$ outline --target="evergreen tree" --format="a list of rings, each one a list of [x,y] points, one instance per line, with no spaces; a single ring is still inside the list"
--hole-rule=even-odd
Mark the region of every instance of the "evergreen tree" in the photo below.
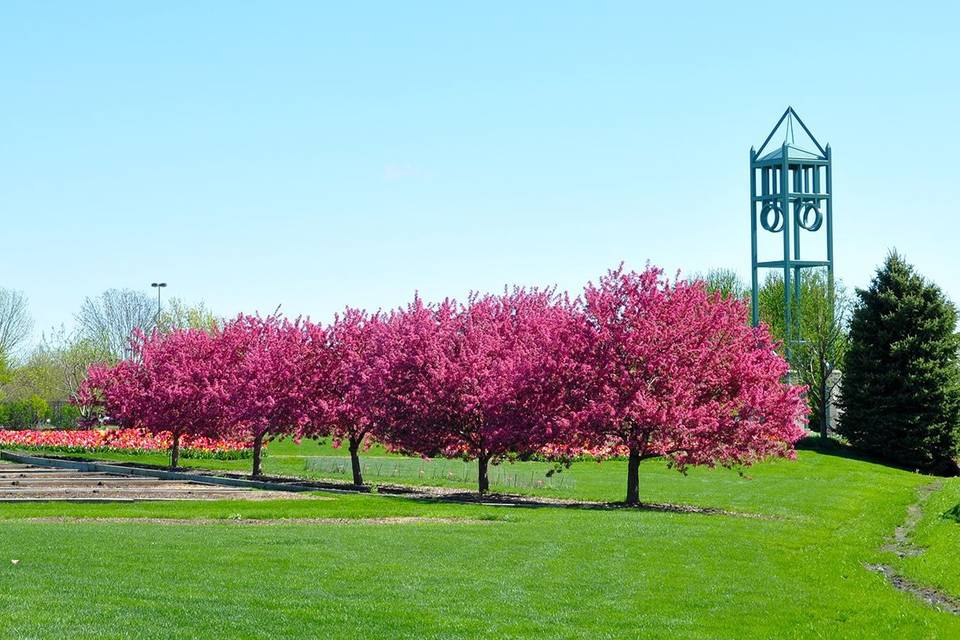
[[[891,252],[867,290],[857,290],[859,299],[850,323],[850,344],[845,359],[841,405],[844,411],[839,431],[856,447],[899,464],[935,473],[955,473],[960,444],[960,337],[957,333],[957,310],[937,286],[924,279],[897,252]]]

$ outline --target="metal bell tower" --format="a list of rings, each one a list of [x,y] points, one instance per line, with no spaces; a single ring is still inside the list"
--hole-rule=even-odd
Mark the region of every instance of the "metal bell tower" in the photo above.
[[[826,268],[829,286],[832,293],[834,277],[832,199],[832,169],[830,144],[822,147],[792,107],[788,107],[758,150],[750,149],[752,280],[752,321],[755,326],[759,324],[759,269],[782,270],[784,286],[785,348],[789,358],[791,346],[799,336],[791,314],[801,293],[801,271],[806,268]],[[782,256],[772,260],[761,259],[758,254],[758,226],[766,232],[782,235]],[[825,259],[801,260],[801,240],[808,236],[825,236],[825,253],[818,251]],[[779,132],[781,144],[768,150],[768,146]]]

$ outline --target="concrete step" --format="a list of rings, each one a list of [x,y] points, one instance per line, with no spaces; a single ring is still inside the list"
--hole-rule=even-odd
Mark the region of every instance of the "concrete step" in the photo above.
[[[268,482],[255,482],[211,477],[211,483],[204,482],[203,477],[192,473],[171,473],[132,469],[108,464],[73,464],[60,460],[43,460],[35,456],[5,453],[24,462],[0,463],[0,502],[85,501],[113,501],[128,502],[142,500],[260,500],[298,497],[307,488],[288,485],[276,487]]]

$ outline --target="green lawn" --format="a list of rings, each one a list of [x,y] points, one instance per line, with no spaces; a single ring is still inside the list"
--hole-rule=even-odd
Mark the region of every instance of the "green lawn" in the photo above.
[[[332,499],[261,502],[0,505],[0,633],[6,637],[163,638],[476,638],[960,638],[960,618],[933,610],[864,569],[865,562],[896,563],[891,554],[878,551],[928,477],[839,456],[801,450],[797,462],[780,461],[756,466],[744,478],[729,470],[695,470],[685,477],[652,460],[642,466],[641,490],[644,500],[692,504],[758,514],[764,518],[637,511],[435,504],[378,495],[327,494]],[[932,497],[917,536],[930,550],[898,566],[916,580],[926,579],[960,595],[956,572],[959,523],[933,517],[960,501],[960,483],[954,480]],[[606,500],[622,500],[625,470],[622,462],[582,462],[566,472],[575,482],[562,489],[533,486],[527,492]],[[325,445],[274,443],[267,461],[268,473],[302,474],[307,456],[333,455]],[[229,524],[231,518],[381,518],[389,515],[446,519],[392,524]],[[228,519],[224,524],[175,525],[149,522],[36,522],[28,518],[66,515],[75,517]],[[547,466],[520,462],[516,473],[537,475]],[[217,465],[243,469],[249,461]]]

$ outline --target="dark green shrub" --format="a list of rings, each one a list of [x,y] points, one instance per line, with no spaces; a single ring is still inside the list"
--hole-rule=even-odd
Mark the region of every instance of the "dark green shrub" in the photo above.
[[[958,504],[943,514],[943,518],[947,519],[952,520],[960,524],[960,504]]]
[[[69,403],[58,403],[52,409],[51,422],[54,427],[65,429],[73,429],[77,427],[77,422],[80,417],[80,411],[78,407]]]
[[[31,429],[46,421],[50,416],[50,408],[46,401],[39,396],[34,395],[26,399],[5,403],[7,422],[6,427],[17,429]]]

